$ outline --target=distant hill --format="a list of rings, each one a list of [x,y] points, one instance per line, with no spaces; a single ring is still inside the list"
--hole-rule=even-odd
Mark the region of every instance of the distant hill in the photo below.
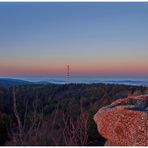
[[[76,83],[77,84],[99,84],[97,83],[112,84],[127,85],[136,86],[148,86],[148,81],[146,80],[119,80],[118,79],[116,80],[112,79],[114,80],[103,80],[99,79],[93,80],[82,79],[82,80],[78,81],[80,80],[74,80],[70,82],[74,84]],[[24,80],[15,78],[0,78],[0,86],[9,86],[18,85],[35,84],[45,84],[43,85],[48,84],[65,84],[65,81],[62,79],[49,79],[41,81]]]
[[[13,86],[20,85],[31,84],[33,83],[28,81],[16,79],[4,78],[0,78],[0,86]]]

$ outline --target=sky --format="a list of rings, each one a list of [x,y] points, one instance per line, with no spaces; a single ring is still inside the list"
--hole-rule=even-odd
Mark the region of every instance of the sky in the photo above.
[[[106,75],[110,76],[113,75],[126,76],[130,75],[137,76],[148,76],[148,3],[79,3],[81,2],[69,3],[66,2],[62,3],[34,3],[30,2],[22,3],[11,2],[5,3],[0,2],[0,76],[25,76],[64,75],[66,72],[66,65],[70,65],[70,72],[74,75],[97,76],[102,75]]]

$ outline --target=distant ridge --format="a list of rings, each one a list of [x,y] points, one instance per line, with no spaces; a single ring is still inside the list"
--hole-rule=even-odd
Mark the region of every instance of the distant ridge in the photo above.
[[[72,83],[81,84],[92,84],[96,83],[113,84],[125,85],[138,86],[148,86],[148,80],[127,80],[129,79],[125,80],[119,80],[121,79],[113,80],[115,79],[108,80],[94,79],[90,80],[92,79],[74,79],[70,82]],[[35,84],[65,84],[65,83],[64,79],[50,79],[50,78],[46,80],[32,81],[34,80],[25,80],[17,78],[0,78],[0,86],[11,86],[18,85]]]
[[[20,85],[31,84],[33,83],[28,81],[16,79],[6,78],[0,78],[0,86],[11,86]]]

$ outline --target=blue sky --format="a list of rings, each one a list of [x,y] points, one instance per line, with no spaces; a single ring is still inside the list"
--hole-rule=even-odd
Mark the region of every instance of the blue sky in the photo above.
[[[68,3],[0,3],[0,68],[1,66],[0,75],[45,75],[64,74],[66,65],[70,64],[73,74],[80,75],[102,75],[106,74],[111,75],[148,75],[148,28],[147,30],[148,22],[148,4],[144,3]]]

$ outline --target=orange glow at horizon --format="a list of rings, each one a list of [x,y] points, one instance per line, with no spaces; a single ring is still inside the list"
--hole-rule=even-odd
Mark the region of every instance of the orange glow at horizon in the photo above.
[[[139,62],[135,61],[128,61],[130,60],[125,61],[117,60],[111,61],[107,60],[101,61],[84,61],[80,62],[78,59],[77,61],[69,63],[67,64],[70,64],[71,74],[74,75],[119,75],[132,75],[137,74],[147,75],[148,73],[148,68],[147,70],[148,65],[147,63],[143,61]],[[39,63],[41,64],[34,63],[25,62],[27,63],[10,64],[2,63],[0,65],[0,75],[65,75],[66,71],[66,63],[67,61],[63,62],[55,62],[55,64],[51,63],[45,63],[47,64]]]

